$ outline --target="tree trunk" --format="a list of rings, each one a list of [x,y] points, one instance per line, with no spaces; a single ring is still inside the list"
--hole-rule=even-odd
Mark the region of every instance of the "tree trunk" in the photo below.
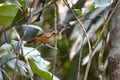
[[[110,39],[110,48],[108,60],[108,66],[110,74],[110,80],[120,80],[120,3],[116,10],[112,18],[111,19],[110,23],[109,24],[110,29],[112,29]]]

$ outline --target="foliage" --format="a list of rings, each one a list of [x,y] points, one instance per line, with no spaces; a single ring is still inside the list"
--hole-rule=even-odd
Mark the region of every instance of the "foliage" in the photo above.
[[[21,47],[20,51],[18,51],[18,48],[17,50],[19,42],[17,41],[12,41],[11,44],[6,43],[2,45],[0,49],[3,50],[3,54],[1,55],[0,60],[1,61],[0,66],[4,66],[4,70],[5,68],[6,70],[10,68],[10,69],[14,70],[16,68],[17,73],[24,76],[28,77],[32,77],[33,76],[33,72],[35,73],[46,80],[51,80],[51,73],[48,71],[47,71],[49,64],[50,63],[39,56],[40,55],[39,51],[36,50],[36,49],[28,47],[24,47],[24,43],[25,43],[24,41],[21,45]],[[15,57],[15,54],[17,54],[16,57],[19,57],[18,61]],[[54,78],[56,79],[52,79],[55,80],[59,80],[58,78]],[[22,49],[23,53],[21,53],[21,49]],[[16,63],[17,61],[17,65]],[[31,70],[32,68],[32,72]],[[6,72],[8,72],[7,70]],[[47,76],[49,77],[46,77]]]

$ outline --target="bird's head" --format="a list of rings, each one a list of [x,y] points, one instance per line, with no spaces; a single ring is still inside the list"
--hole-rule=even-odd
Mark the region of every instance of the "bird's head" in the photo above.
[[[62,32],[63,32],[67,29],[71,27],[67,25],[58,24],[60,25],[57,25],[57,33],[58,37],[57,35],[58,39],[61,39],[62,37]]]
[[[70,28],[68,25],[64,25],[60,24],[58,25],[57,26],[57,30],[60,34],[61,33],[67,29]]]

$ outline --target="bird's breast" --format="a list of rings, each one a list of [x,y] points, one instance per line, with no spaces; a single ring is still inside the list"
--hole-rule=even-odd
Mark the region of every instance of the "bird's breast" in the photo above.
[[[39,37],[37,37],[36,36],[35,41],[45,44],[48,44],[54,42],[56,40],[55,35],[52,35],[48,37],[47,35],[43,35]]]

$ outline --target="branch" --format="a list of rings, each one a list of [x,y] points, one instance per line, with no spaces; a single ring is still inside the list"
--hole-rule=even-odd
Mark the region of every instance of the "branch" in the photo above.
[[[23,24],[29,20],[27,19],[31,16],[29,15],[30,16],[25,16],[20,19],[20,20],[13,24],[7,27],[0,30],[0,34],[1,34],[6,31],[17,25],[22,24]],[[44,11],[42,10],[44,10],[50,6],[58,1],[59,0],[54,0],[56,1],[53,1],[49,3],[44,7],[32,12],[32,14],[30,15],[34,16],[42,12]]]
[[[51,1],[53,2],[48,3],[46,6],[41,9],[37,10],[33,12],[32,13],[33,17],[34,16],[38,14],[43,11],[43,10],[47,8],[53,4],[57,2],[55,1],[56,2]]]
[[[99,37],[98,38],[94,46],[93,45],[93,49],[96,47],[101,39],[105,29],[107,26],[110,20],[114,13],[120,2],[120,0],[119,0],[114,8],[110,14],[104,25]]]
[[[13,24],[7,27],[0,30],[0,34],[1,34],[6,31],[19,24],[22,24],[24,20],[25,21],[28,17],[22,17],[20,20]]]

